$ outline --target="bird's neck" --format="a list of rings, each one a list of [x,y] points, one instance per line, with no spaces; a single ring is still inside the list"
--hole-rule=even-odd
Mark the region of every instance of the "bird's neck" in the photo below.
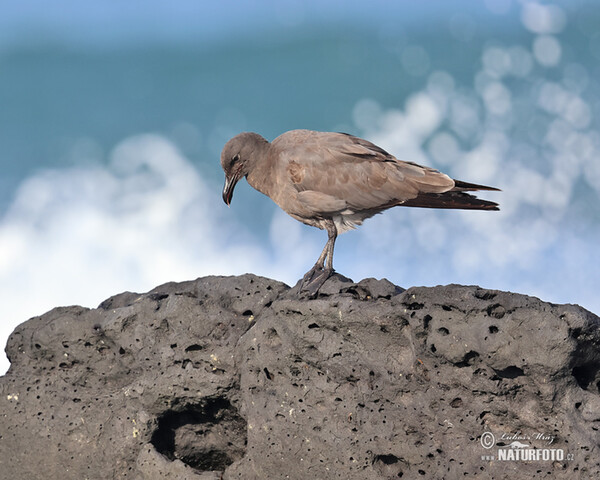
[[[246,176],[248,183],[254,188],[264,194],[269,195],[272,193],[272,185],[273,163],[269,154],[271,145],[266,139],[264,142],[257,143],[248,164],[248,172]]]

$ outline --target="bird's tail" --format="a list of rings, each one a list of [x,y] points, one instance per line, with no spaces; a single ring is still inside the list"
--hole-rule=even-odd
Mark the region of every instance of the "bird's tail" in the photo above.
[[[399,204],[402,206],[419,207],[423,208],[454,209],[479,210],[499,210],[498,204],[494,202],[481,199],[464,192],[481,190],[494,191],[500,191],[499,189],[492,187],[474,184],[455,180],[455,187],[447,192],[441,193],[421,193],[416,197]]]

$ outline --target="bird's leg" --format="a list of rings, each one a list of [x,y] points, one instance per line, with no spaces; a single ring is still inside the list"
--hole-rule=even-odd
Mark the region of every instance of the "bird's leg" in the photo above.
[[[337,230],[333,221],[329,220],[326,224],[326,228],[328,233],[328,240],[322,252],[314,266],[304,276],[301,283],[300,291],[307,291],[311,296],[315,296],[322,285],[329,278],[333,272],[333,254],[335,242],[337,235]]]
[[[327,256],[329,249],[329,239],[323,250],[314,266],[304,275],[303,280],[303,284],[307,284],[310,283],[314,276],[320,272],[325,268],[325,260]]]

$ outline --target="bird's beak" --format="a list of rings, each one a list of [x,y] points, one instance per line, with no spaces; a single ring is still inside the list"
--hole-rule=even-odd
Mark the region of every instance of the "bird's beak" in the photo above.
[[[222,195],[224,202],[229,206],[231,202],[235,185],[239,179],[235,176],[230,177],[226,177]]]

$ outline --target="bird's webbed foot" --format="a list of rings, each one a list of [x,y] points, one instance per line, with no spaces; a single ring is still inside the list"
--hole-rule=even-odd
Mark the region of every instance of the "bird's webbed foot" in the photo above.
[[[301,282],[298,292],[301,295],[307,293],[310,298],[315,298],[319,290],[325,282],[334,272],[333,268],[324,267],[318,264],[317,264],[305,274]]]

